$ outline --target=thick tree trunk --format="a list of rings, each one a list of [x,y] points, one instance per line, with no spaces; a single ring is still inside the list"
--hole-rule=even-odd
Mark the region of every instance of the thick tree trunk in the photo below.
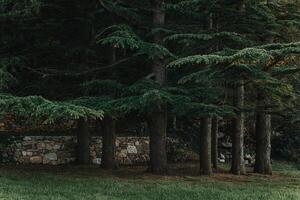
[[[165,174],[167,171],[167,164],[166,143],[166,139],[167,121],[167,117],[166,112],[161,112],[159,113],[155,113],[151,116],[149,118],[148,123],[150,135],[150,170],[152,173],[159,174]]]
[[[212,158],[212,162],[213,168],[217,170],[218,166],[218,119],[217,117],[213,117],[212,122],[211,138],[212,152],[211,150]]]
[[[103,121],[103,125],[102,144],[102,167],[105,169],[113,169],[117,168],[116,162],[115,159],[115,153],[116,133],[116,121],[113,119],[109,117],[105,117],[105,118]]]
[[[200,143],[200,174],[203,175],[210,175],[212,174],[211,161],[211,117],[203,117],[201,120],[201,124]]]
[[[254,172],[264,174],[271,175],[272,173],[271,158],[271,124],[271,116],[267,111],[265,103],[266,97],[262,92],[258,91],[257,111],[256,116],[256,152],[255,163]],[[271,36],[267,38],[267,42],[269,43],[273,43],[275,39]],[[273,0],[267,0],[267,5],[270,6],[273,2]]]
[[[77,160],[78,164],[83,164],[85,165],[90,164],[90,135],[88,126],[88,122],[84,119],[80,119],[78,120],[77,129]]]
[[[156,111],[149,116],[148,123],[150,135],[150,165],[149,170],[153,173],[158,174],[162,174],[166,173],[167,169],[167,163],[166,142],[167,120],[167,110],[166,105],[161,105],[160,111]],[[165,12],[162,8],[163,0],[152,0],[153,12],[153,28],[160,28],[164,26],[165,22]],[[152,66],[152,70],[155,76],[155,80],[162,85],[166,82],[166,70],[164,62],[159,57],[155,57],[153,61]],[[158,31],[154,33],[153,42],[157,44],[161,44],[163,39],[161,33]]]
[[[237,108],[236,115],[232,122],[233,129],[232,138],[232,165],[231,169],[232,173],[237,174],[235,175],[245,174],[244,153],[244,115],[243,111],[244,103],[244,83],[243,81],[239,81],[238,85],[234,92],[235,93],[234,98],[234,106]]]
[[[264,107],[264,95],[259,94],[258,97],[258,106],[256,118],[256,150],[255,165],[254,172],[258,173],[271,175],[272,173],[271,160],[271,115],[267,113],[266,109]]]

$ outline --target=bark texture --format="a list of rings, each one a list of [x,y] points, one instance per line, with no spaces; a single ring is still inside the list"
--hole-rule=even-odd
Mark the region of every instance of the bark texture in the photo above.
[[[78,120],[77,129],[77,163],[79,164],[83,164],[85,165],[90,164],[90,135],[89,131],[88,122],[84,119],[80,119]]]
[[[211,117],[203,117],[201,120],[201,124],[200,143],[200,174],[203,175],[210,175],[212,174],[211,159]]]
[[[212,152],[211,150],[212,158],[212,164],[213,168],[217,170],[218,166],[218,130],[219,126],[218,128],[219,122],[218,124],[218,119],[217,117],[213,117],[212,120],[212,127],[211,140]]]
[[[109,117],[105,117],[105,118],[103,121],[103,129],[102,140],[103,144],[102,149],[102,168],[107,169],[113,169],[117,168],[117,165],[115,159],[115,153],[116,133],[116,121],[113,119]]]
[[[271,175],[272,173],[271,158],[271,116],[267,111],[265,107],[264,102],[265,96],[259,93],[258,98],[258,106],[256,118],[256,150],[255,165],[254,172],[264,174]]]
[[[148,117],[148,124],[150,136],[150,164],[149,169],[152,173],[159,174],[165,174],[167,170],[167,162],[166,143],[167,121],[167,109],[166,105],[161,105],[161,109],[153,113]],[[152,0],[153,16],[153,28],[162,28],[165,24],[165,12],[162,7],[163,0]],[[166,70],[165,65],[162,59],[158,57],[153,59],[152,67],[152,71],[155,77],[155,81],[164,86],[166,79]],[[163,38],[160,32],[156,31],[153,36],[153,42],[157,44],[162,44]]]
[[[232,134],[232,165],[231,169],[232,173],[237,175],[244,174],[245,174],[244,153],[244,114],[243,110],[244,106],[244,82],[240,80],[234,92],[234,97],[233,101],[234,105],[237,109],[236,113],[236,117],[233,119],[232,124],[233,131]]]
[[[256,122],[256,150],[255,165],[254,172],[263,174],[272,175],[271,154],[271,120],[271,115],[269,114],[265,104],[266,100],[266,95],[264,94],[260,91],[258,91],[257,109]],[[272,43],[275,41],[274,40],[273,36],[270,36],[266,39],[268,43]],[[273,0],[267,0],[267,6],[271,6],[274,2]]]
[[[150,118],[148,121],[149,130],[150,134],[150,170],[152,173],[159,174],[165,174],[167,171],[167,160],[166,147],[166,143],[167,117],[166,112],[162,112],[158,113],[154,113]]]

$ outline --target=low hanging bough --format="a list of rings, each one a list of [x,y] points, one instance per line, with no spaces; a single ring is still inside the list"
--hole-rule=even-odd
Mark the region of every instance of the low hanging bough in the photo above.
[[[19,97],[11,95],[5,94],[0,94],[0,115],[4,115],[7,113],[12,113],[15,117],[19,117],[26,121],[26,124],[35,125],[39,126],[42,125],[54,125],[60,122],[77,121],[77,162],[81,164],[89,164],[89,153],[90,155],[89,144],[90,138],[88,120],[101,120],[104,116],[104,112],[101,110],[97,110],[78,105],[73,104],[69,102],[65,102],[51,101],[44,98],[40,96],[33,96]]]
[[[24,118],[30,123],[41,124],[54,124],[55,122],[62,121],[84,119],[84,120],[93,119],[102,119],[105,113],[101,110],[96,110],[82,106],[77,105],[67,102],[51,101],[44,98],[40,96],[33,96],[19,97],[8,94],[0,94],[0,114],[3,115],[6,113],[12,113],[16,116]]]

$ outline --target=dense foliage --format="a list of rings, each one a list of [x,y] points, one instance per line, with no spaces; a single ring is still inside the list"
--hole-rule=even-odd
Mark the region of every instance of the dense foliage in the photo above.
[[[262,1],[185,0],[165,1],[90,0],[84,1],[54,0],[0,0],[0,9],[1,36],[0,45],[0,114],[9,112],[27,119],[31,123],[53,123],[64,120],[97,119],[107,118],[132,120],[138,116],[139,120],[146,121],[164,112],[170,119],[185,119],[181,127],[188,141],[195,136],[187,131],[192,127],[199,127],[199,120],[208,117],[215,117],[224,121],[246,117],[251,118],[258,114],[273,114],[281,127],[274,127],[290,145],[298,140],[296,130],[285,130],[291,127],[298,127],[300,86],[299,82],[300,36],[300,3],[296,1]],[[285,155],[293,149],[280,149],[280,155]],[[169,127],[175,124],[168,122],[169,135],[177,131]],[[281,118],[289,118],[288,123],[283,123]],[[246,102],[237,101],[239,97]],[[237,94],[237,90],[246,92]]]

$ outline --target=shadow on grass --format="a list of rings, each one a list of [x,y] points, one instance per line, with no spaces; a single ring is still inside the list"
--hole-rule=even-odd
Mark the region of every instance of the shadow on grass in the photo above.
[[[33,165],[19,165],[21,166],[10,165],[2,166],[0,170],[5,174],[9,174],[18,176],[55,176],[69,178],[112,178],[128,180],[132,180],[155,181],[159,180],[164,181],[179,181],[212,182],[218,182],[239,183],[243,182],[248,183],[264,183],[269,182],[282,184],[282,182],[300,185],[300,174],[299,165],[283,162],[274,162],[274,172],[272,176],[256,174],[251,172],[254,170],[251,168],[247,168],[247,174],[240,176],[232,175],[229,171],[229,165],[222,165],[217,171],[215,170],[213,176],[199,176],[199,167],[198,163],[177,163],[169,164],[168,175],[154,175],[147,172],[147,166],[122,166],[116,170],[104,170],[99,167],[94,165],[88,166],[69,165],[57,166]]]

